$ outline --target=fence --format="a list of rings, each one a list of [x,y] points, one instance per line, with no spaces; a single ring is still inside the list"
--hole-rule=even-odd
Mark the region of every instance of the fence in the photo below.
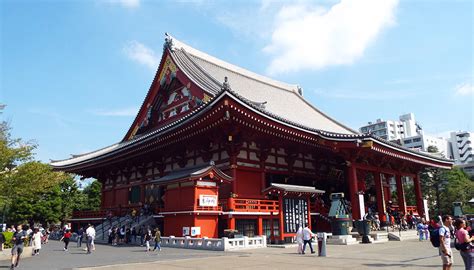
[[[222,251],[228,251],[242,249],[246,249],[259,248],[266,247],[266,236],[248,237],[236,238],[230,239],[225,237],[221,238],[201,238],[181,237],[177,237],[171,236],[169,237],[161,237],[161,246],[164,247],[182,248],[193,249],[209,250]]]

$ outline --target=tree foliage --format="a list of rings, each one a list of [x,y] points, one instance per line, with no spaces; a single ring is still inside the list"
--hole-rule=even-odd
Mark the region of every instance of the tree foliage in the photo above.
[[[468,177],[468,175],[458,167],[455,167],[450,170],[443,170],[436,168],[427,168],[421,175],[421,185],[423,194],[427,197],[429,203],[430,213],[438,215],[448,214],[452,214],[453,210],[453,202],[462,202],[464,206],[463,209],[465,213],[474,213],[473,208],[466,203],[474,196],[474,181]]]
[[[9,126],[4,122],[0,122],[0,210],[2,214],[2,220],[11,223],[32,222],[49,223],[62,222],[71,217],[74,210],[92,210],[100,208],[100,195],[101,187],[99,182],[94,182],[83,191],[79,189],[77,182],[73,175],[53,171],[50,165],[34,160],[34,150],[38,146],[32,142],[25,142],[21,139],[12,138]]]

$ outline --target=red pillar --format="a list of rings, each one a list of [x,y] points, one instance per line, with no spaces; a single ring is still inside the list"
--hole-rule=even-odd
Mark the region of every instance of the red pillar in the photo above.
[[[361,218],[360,213],[358,194],[357,172],[357,170],[354,164],[352,163],[348,169],[348,177],[347,181],[349,186],[349,196],[351,201],[352,211],[352,219],[354,220],[358,220]]]
[[[264,235],[263,234],[263,225],[262,216],[258,216],[258,221],[257,228],[258,232],[256,233],[260,236]]]
[[[279,230],[280,234],[279,236],[279,240],[283,241],[284,239],[284,224],[283,207],[284,207],[283,202],[283,198],[282,194],[279,194]]]
[[[383,187],[380,172],[374,172],[374,179],[376,191],[377,209],[379,216],[380,220],[385,221],[386,221],[385,212],[386,211],[384,195]]]
[[[416,205],[417,205],[418,214],[420,217],[424,217],[425,215],[424,210],[424,206],[422,194],[421,190],[420,177],[418,173],[417,173],[413,179],[415,190]]]
[[[235,218],[231,217],[230,217],[228,221],[229,229],[235,230]]]
[[[400,213],[406,214],[406,206],[405,195],[403,186],[402,177],[401,175],[395,175],[397,188],[397,202],[399,206],[399,210],[397,211]]]

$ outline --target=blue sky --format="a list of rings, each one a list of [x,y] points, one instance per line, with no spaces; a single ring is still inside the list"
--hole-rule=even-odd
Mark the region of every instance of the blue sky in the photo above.
[[[0,102],[7,105],[1,117],[12,125],[14,136],[38,142],[37,158],[44,161],[67,158],[72,154],[88,152],[120,141],[128,129],[151,84],[162,50],[165,32],[200,50],[229,62],[285,82],[299,84],[304,90],[304,96],[323,111],[354,129],[377,118],[396,120],[400,114],[413,112],[427,134],[444,135],[453,130],[473,130],[473,58],[473,1],[380,1],[231,1],[145,1],[141,0],[65,1],[17,1],[5,0],[0,2],[1,52],[0,56]]]

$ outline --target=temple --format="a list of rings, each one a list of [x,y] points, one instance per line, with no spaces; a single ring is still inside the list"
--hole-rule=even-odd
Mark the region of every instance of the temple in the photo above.
[[[118,215],[147,204],[151,209],[155,221],[165,235],[181,236],[189,233],[187,228],[194,228],[193,236],[221,237],[226,229],[234,229],[247,236],[266,235],[270,241],[281,242],[292,238],[300,225],[309,224],[313,230],[328,230],[330,221],[327,217],[329,193],[343,192],[349,203],[353,220],[359,220],[370,207],[384,220],[390,200],[400,213],[412,212],[422,216],[426,215],[419,174],[425,167],[452,168],[452,161],[428,154],[408,149],[370,134],[361,134],[326,115],[306,100],[300,87],[273,80],[228,63],[195,49],[166,34],[161,62],[141,107],[122,141],[99,150],[65,159],[50,162],[54,169],[77,174],[85,178],[95,178],[102,183],[101,211],[75,212],[72,222],[81,222],[104,218],[106,211]],[[407,181],[413,183],[416,205],[407,205],[403,186]]]

